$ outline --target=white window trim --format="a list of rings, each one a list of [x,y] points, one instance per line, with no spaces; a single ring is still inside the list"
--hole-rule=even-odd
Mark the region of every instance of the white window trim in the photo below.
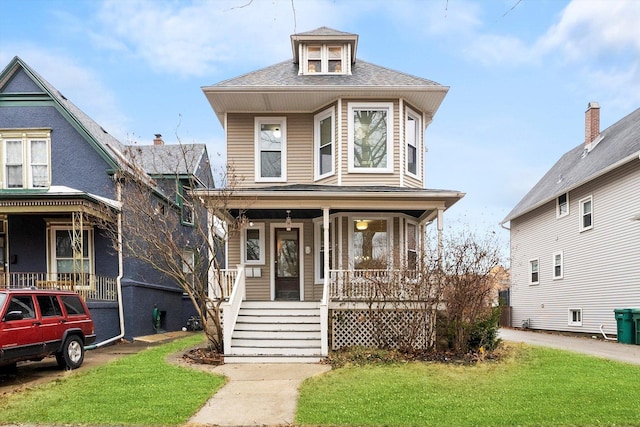
[[[30,130],[10,131],[4,131],[0,132],[0,141],[2,145],[2,170],[0,174],[2,177],[1,187],[5,189],[17,190],[22,189],[32,189],[49,188],[51,184],[51,147],[50,130],[42,129],[28,129]],[[7,163],[6,161],[7,157],[7,141],[21,141],[22,145],[22,178],[23,186],[8,188]],[[33,165],[31,153],[31,141],[45,140],[47,152],[47,182],[45,186],[33,187],[33,181],[32,167]]]
[[[528,281],[530,285],[538,285],[540,282],[540,265],[539,258],[529,259],[529,264],[528,270],[529,272]],[[532,280],[533,270],[533,262],[537,262],[537,270],[538,278],[537,282]]]
[[[593,198],[591,195],[579,200],[579,231],[581,232],[589,230],[593,228],[594,220],[594,207]],[[585,228],[583,225],[583,219],[585,215],[584,212],[584,206],[587,202],[591,202],[591,209],[590,213],[591,219],[591,224]]]
[[[314,180],[320,180],[335,174],[335,154],[336,150],[335,147],[336,143],[335,139],[335,117],[334,108],[332,107],[318,114],[314,118]],[[331,117],[331,156],[332,160],[331,169],[328,173],[321,174],[320,165],[321,133],[320,122],[326,119]]]
[[[321,264],[318,262],[324,237],[322,228],[323,226],[323,219],[322,218],[314,220],[314,249],[313,253],[314,261],[314,284],[323,284],[324,282],[321,276]],[[332,218],[329,222],[330,244],[335,243],[335,232]],[[335,266],[335,255],[334,251],[330,251],[331,259],[330,261],[331,265]]]
[[[582,326],[583,324],[583,315],[582,308],[569,308],[568,311],[568,326]],[[579,314],[579,321],[574,321],[573,318],[573,312],[578,312]]]
[[[347,45],[337,44],[309,44],[304,46],[303,50],[304,58],[302,62],[302,74],[309,75],[341,75],[348,74],[347,66],[348,62],[348,58]],[[330,48],[341,48],[341,72],[329,72],[329,55],[328,53]],[[320,48],[320,59],[321,64],[320,69],[313,72],[309,72],[309,53],[308,49],[311,47]]]
[[[386,231],[387,235],[387,246],[388,266],[393,267],[394,260],[392,255],[394,250],[393,245],[394,241],[393,228],[393,216],[388,216],[372,213],[365,213],[357,214],[358,213],[347,216],[348,232],[348,257],[350,268],[355,266],[354,244],[353,233],[354,235],[353,226],[353,222],[360,219],[364,219],[387,220],[387,227]]]
[[[254,156],[255,182],[287,182],[287,140],[286,117],[282,116],[277,117],[254,117]],[[261,124],[279,124],[281,128],[281,177],[262,177],[261,163],[260,128]]]
[[[47,256],[49,265],[49,271],[53,276],[58,274],[57,268],[56,245],[56,231],[71,231],[73,227],[71,223],[65,222],[48,222],[47,233],[49,242],[48,243],[48,252]],[[89,263],[89,269],[88,274],[93,275],[95,270],[94,237],[94,231],[92,226],[83,226],[83,232],[87,232],[87,236],[88,246],[87,250]]]
[[[562,279],[564,274],[564,262],[563,251],[559,251],[559,252],[554,253],[552,259],[552,271],[553,279],[556,280]],[[560,275],[556,275],[556,257],[560,255]]]
[[[556,198],[556,217],[557,219],[565,217],[569,215],[570,206],[569,197],[569,193],[567,192],[562,194]],[[567,208],[566,212],[562,213],[560,213],[560,200],[559,200],[562,195],[566,195],[566,208]]]
[[[405,170],[407,175],[415,178],[420,180],[420,172],[422,169],[422,151],[424,151],[419,148],[422,147],[422,118],[418,113],[407,107],[405,115],[405,123],[409,116],[416,121],[416,137],[415,141],[416,157],[416,172],[415,174],[409,171],[408,157],[408,142],[406,139],[406,135],[407,131],[405,125],[404,133],[405,131],[405,139],[404,137],[405,144]]]
[[[258,223],[260,224],[249,225],[244,228],[241,234],[241,263],[248,265],[265,265],[265,227],[264,223]],[[247,244],[246,231],[249,230],[259,230],[259,260],[246,260],[246,242]]]
[[[379,103],[373,102],[364,102],[360,103],[348,103],[348,173],[372,173],[376,174],[381,173],[393,173],[394,169],[393,159],[394,159],[393,128],[393,103],[389,103],[383,102]],[[387,166],[384,168],[370,168],[356,167],[354,164],[355,159],[354,152],[354,124],[353,115],[355,110],[387,110],[387,145],[386,149],[387,161]]]

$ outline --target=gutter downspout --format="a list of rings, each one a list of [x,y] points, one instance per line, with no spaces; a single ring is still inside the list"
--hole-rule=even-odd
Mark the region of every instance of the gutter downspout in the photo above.
[[[120,209],[117,215],[118,253],[118,276],[116,277],[117,295],[118,309],[120,329],[120,333],[116,336],[101,342],[85,347],[85,350],[93,350],[121,339],[125,336],[125,331],[123,307],[122,286],[121,280],[123,276],[123,265],[122,242],[122,213]],[[122,203],[122,190],[120,181],[116,177],[116,185],[117,201]]]

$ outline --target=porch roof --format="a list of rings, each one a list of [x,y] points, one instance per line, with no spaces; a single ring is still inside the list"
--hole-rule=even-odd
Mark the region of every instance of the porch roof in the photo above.
[[[53,213],[62,213],[83,212],[95,217],[111,221],[115,219],[114,213],[121,209],[121,203],[115,200],[82,191],[64,186],[53,186],[47,189],[37,190],[39,189],[27,190],[21,189],[0,191],[0,214]]]
[[[263,217],[269,218],[269,210],[277,217],[281,217],[279,210],[289,209],[308,212],[305,216],[316,216],[318,210],[325,208],[342,212],[356,211],[360,212],[367,211],[373,212],[388,211],[401,212],[422,220],[430,220],[435,218],[438,210],[446,210],[462,198],[466,194],[455,190],[430,189],[384,186],[343,186],[304,184],[287,185],[230,189],[210,189],[194,191],[194,195],[202,197],[223,197],[227,199],[225,204],[228,209],[237,210],[262,211]]]

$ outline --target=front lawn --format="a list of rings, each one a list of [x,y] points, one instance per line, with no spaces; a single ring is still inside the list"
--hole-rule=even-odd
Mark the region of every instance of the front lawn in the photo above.
[[[519,345],[512,348],[511,356],[499,362],[490,362],[469,366],[417,362],[342,368],[332,371],[326,375],[309,379],[302,385],[296,420],[301,424],[325,425],[392,426],[622,426],[640,425],[640,367],[552,349]]]
[[[91,370],[74,371],[67,377],[35,388],[16,393],[0,396],[0,425],[8,423],[122,425],[175,425],[185,423],[225,382],[224,377],[170,364],[164,360],[167,355],[195,346],[203,341],[203,334],[198,334],[172,343],[149,349],[137,354],[120,359]]]

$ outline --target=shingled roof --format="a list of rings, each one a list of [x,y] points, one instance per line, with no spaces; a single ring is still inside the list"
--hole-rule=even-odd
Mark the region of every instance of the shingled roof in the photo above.
[[[554,199],[563,194],[589,182],[604,174],[613,170],[639,157],[640,153],[640,107],[602,132],[598,143],[591,150],[587,150],[583,143],[564,154],[558,161],[523,198],[506,217],[501,223],[506,223]]]

